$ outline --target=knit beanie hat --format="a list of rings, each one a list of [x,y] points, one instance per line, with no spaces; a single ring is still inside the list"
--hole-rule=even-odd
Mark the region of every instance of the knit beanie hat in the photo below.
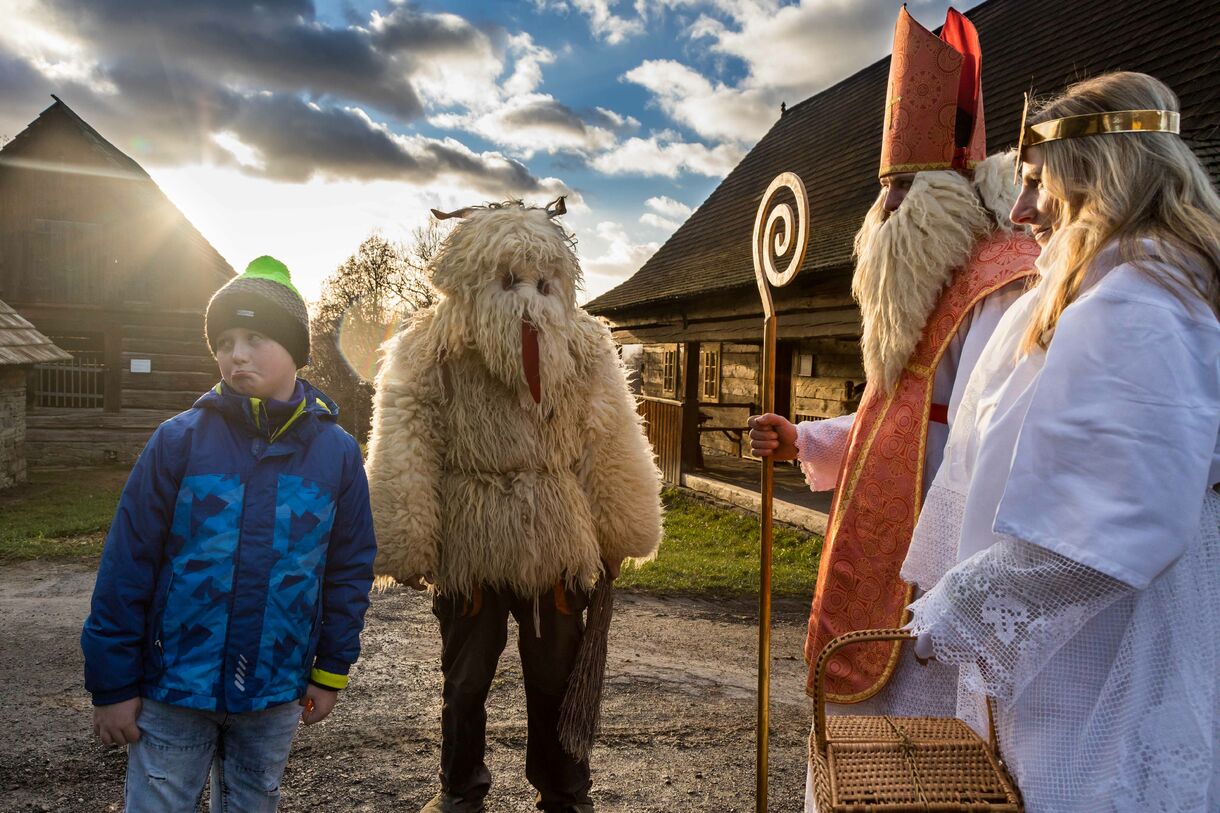
[[[289,270],[283,263],[269,256],[261,256],[250,263],[243,273],[215,292],[208,305],[205,318],[205,331],[209,347],[214,356],[217,341],[224,331],[236,327],[243,327],[264,334],[282,345],[290,353],[298,368],[308,364],[310,352],[309,319],[303,298],[291,282]]]

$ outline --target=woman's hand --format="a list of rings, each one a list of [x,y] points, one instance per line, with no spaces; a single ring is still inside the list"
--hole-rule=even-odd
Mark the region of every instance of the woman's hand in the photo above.
[[[925,665],[929,661],[935,659],[934,647],[930,633],[922,633],[916,637],[913,648],[915,657],[920,663]]]

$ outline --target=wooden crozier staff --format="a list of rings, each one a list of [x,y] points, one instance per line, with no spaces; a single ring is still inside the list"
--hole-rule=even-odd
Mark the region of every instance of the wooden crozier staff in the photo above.
[[[753,231],[753,262],[764,314],[764,328],[761,397],[761,413],[765,414],[775,411],[775,382],[777,323],[770,287],[784,287],[796,276],[805,257],[808,227],[808,200],[803,182],[795,173],[783,172],[773,180],[760,201]],[[773,459],[768,456],[762,461],[760,519],[761,523],[759,621],[756,805],[756,813],[767,813],[771,602],[773,467]],[[794,255],[783,273],[777,271],[773,259],[786,255],[791,250]],[[787,190],[795,200],[795,215],[791,203],[775,201],[781,190]]]

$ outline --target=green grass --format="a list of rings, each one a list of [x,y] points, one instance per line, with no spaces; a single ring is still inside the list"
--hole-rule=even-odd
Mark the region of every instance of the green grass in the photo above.
[[[675,490],[668,490],[662,494],[666,512],[663,540],[656,558],[642,565],[626,564],[617,585],[657,593],[706,593],[730,595],[758,594],[760,531],[758,518],[702,502]],[[772,595],[808,597],[815,581],[822,543],[821,536],[776,526],[773,531]]]
[[[0,563],[36,559],[72,559],[98,556],[129,469],[120,465],[81,469],[34,469],[30,471],[28,483],[0,492]]]
[[[654,593],[741,596],[757,593],[759,566],[759,524],[756,517],[706,503],[672,489],[662,494],[666,511],[664,537],[656,558],[642,565],[625,564],[618,586]],[[129,470],[116,466],[84,469],[32,469],[28,484],[0,492],[0,562],[88,558],[100,555],[102,544]],[[773,595],[808,597],[815,580],[822,542],[819,536],[776,526],[773,535]]]

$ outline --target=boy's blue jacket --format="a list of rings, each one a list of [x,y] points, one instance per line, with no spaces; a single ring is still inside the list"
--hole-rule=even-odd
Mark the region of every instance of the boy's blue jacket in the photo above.
[[[86,686],[98,706],[142,696],[178,706],[235,713],[255,711],[301,698],[308,681],[340,689],[359,653],[359,638],[372,581],[375,544],[366,480],[358,445],[336,422],[337,406],[305,381],[303,403],[281,430],[271,433],[264,403],[216,388],[156,430],[130,474],[106,541],[89,614],[82,635]]]

